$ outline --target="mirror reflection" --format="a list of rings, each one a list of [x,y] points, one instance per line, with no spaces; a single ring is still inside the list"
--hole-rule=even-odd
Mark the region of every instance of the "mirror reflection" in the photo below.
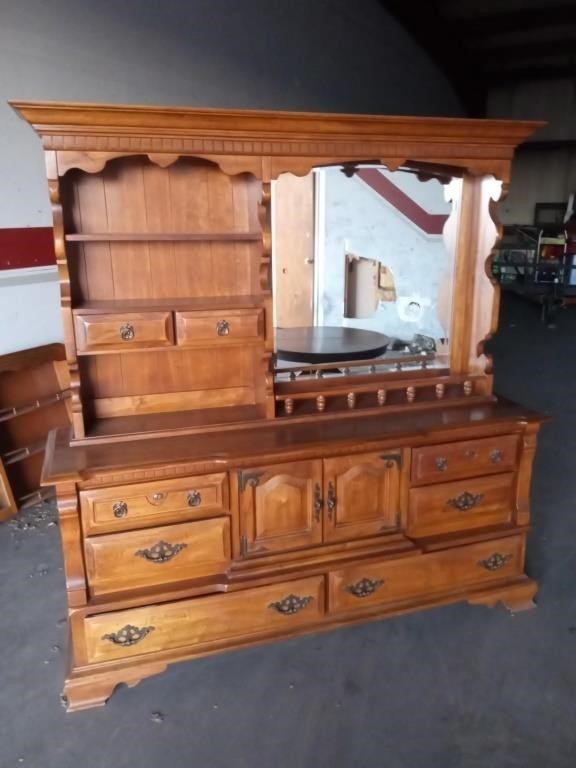
[[[273,271],[275,293],[274,306],[278,368],[290,367],[290,363],[324,363],[361,360],[385,360],[390,358],[425,356],[431,364],[444,364],[447,355],[451,310],[450,288],[453,257],[443,234],[452,206],[448,200],[447,185],[436,178],[423,178],[410,168],[392,172],[381,165],[318,167],[305,177],[283,174],[273,184]]]

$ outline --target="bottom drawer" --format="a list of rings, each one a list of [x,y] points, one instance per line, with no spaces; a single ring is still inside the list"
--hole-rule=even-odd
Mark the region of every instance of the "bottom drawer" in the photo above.
[[[324,615],[324,576],[319,576],[222,595],[216,595],[92,616],[84,620],[84,628],[87,663],[119,659],[230,638],[239,638],[251,635],[288,632],[296,627],[317,622]]]
[[[489,582],[520,574],[523,568],[523,536],[514,536],[399,560],[363,565],[332,572],[329,577],[329,610],[333,612],[343,612],[402,599],[475,584]]]

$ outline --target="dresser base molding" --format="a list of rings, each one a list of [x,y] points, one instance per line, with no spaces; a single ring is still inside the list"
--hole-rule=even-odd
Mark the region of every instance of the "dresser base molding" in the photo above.
[[[134,687],[144,679],[160,674],[171,664],[228,651],[325,631],[329,631],[361,623],[376,621],[422,610],[460,602],[489,607],[504,606],[513,614],[533,608],[535,595],[538,589],[538,583],[524,574],[513,579],[488,586],[484,585],[391,603],[366,610],[360,615],[325,616],[323,621],[289,631],[271,634],[267,632],[242,638],[222,640],[155,653],[152,658],[140,656],[138,660],[81,667],[72,667],[66,679],[61,699],[66,711],[71,712],[104,706],[119,685]]]

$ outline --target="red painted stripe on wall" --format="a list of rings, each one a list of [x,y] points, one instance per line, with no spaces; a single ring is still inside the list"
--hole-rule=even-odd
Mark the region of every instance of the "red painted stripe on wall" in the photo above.
[[[55,257],[53,237],[53,231],[51,227],[26,227],[24,228],[0,228],[0,270],[5,270],[34,267],[55,265]]]
[[[369,186],[417,226],[429,235],[441,235],[444,224],[448,217],[443,214],[430,214],[394,184],[377,169],[366,168],[358,170],[357,175]]]

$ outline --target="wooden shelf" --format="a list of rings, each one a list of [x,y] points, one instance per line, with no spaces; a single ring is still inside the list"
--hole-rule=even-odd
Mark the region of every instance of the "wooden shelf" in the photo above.
[[[86,437],[92,442],[97,442],[99,438],[105,441],[116,438],[142,438],[147,432],[151,437],[155,437],[176,432],[215,425],[220,426],[265,418],[264,408],[259,405],[245,405],[187,411],[144,414],[128,416],[94,419],[89,426]]]
[[[136,242],[159,241],[227,241],[231,242],[246,241],[262,241],[262,232],[196,233],[186,233],[76,233],[64,235],[67,242]]]
[[[139,299],[119,299],[83,302],[73,309],[73,313],[78,315],[93,314],[105,314],[154,311],[178,311],[246,309],[262,307],[262,297],[253,295],[244,296],[225,296],[190,298],[167,298],[157,299],[153,298]]]

